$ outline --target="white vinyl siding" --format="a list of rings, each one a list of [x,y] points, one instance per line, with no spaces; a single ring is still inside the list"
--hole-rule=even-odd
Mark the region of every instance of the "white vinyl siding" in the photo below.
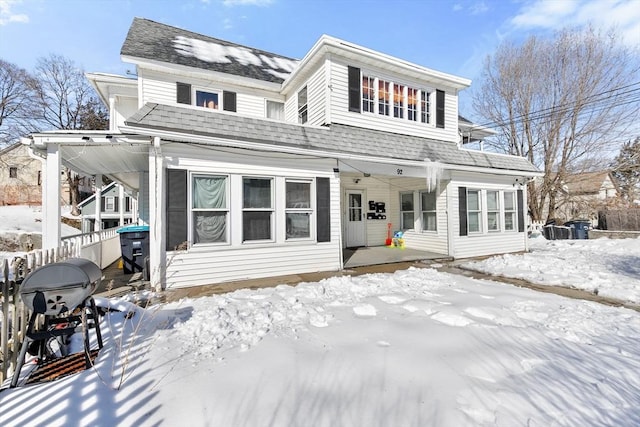
[[[325,76],[324,67],[321,67],[315,72],[307,82],[308,108],[308,124],[313,125],[321,125],[325,123]]]

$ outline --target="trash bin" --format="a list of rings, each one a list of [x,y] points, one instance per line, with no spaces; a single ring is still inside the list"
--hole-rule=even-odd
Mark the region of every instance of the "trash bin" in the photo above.
[[[149,226],[143,226],[133,225],[121,228],[117,231],[120,236],[121,255],[123,262],[123,272],[126,274],[131,274],[137,271],[143,272],[144,267],[144,261],[149,255]]]
[[[590,225],[590,221],[586,220],[572,220],[565,223],[565,225],[571,228],[572,239],[588,239],[588,232]]]
[[[543,233],[544,237],[548,240],[555,240],[554,226],[552,225],[545,225],[543,228]]]

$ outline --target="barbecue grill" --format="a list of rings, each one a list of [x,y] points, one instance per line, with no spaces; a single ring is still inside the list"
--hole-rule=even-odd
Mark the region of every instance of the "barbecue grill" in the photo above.
[[[88,319],[93,319],[92,326],[95,330],[98,345],[98,349],[102,348],[102,339],[99,326],[98,312],[92,295],[100,284],[102,272],[98,266],[89,260],[78,258],[71,259],[42,266],[31,273],[25,278],[20,287],[20,296],[31,312],[27,330],[21,349],[12,381],[10,387],[16,387],[27,350],[36,345],[39,363],[53,356],[46,354],[46,342],[54,338],[69,336],[76,332],[76,328],[81,325],[84,337],[84,349],[86,368],[90,367],[92,363],[90,356],[91,352],[88,331],[89,327]],[[36,331],[36,320],[39,315],[44,315],[44,325]],[[63,352],[60,356],[67,356]]]

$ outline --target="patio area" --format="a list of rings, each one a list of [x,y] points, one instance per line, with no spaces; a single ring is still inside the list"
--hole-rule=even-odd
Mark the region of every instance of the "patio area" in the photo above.
[[[371,247],[345,248],[343,252],[344,269],[356,267],[414,261],[450,261],[453,259],[446,255],[425,251],[408,248],[401,248],[382,246],[375,246]]]

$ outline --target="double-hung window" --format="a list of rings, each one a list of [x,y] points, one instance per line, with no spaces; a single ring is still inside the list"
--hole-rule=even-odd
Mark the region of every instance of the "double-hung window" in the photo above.
[[[415,220],[414,213],[414,207],[413,192],[404,192],[400,194],[401,220],[401,230],[413,229]]]
[[[421,121],[423,123],[430,123],[430,94],[426,91],[422,90],[421,93],[420,107]]]
[[[226,176],[210,175],[194,175],[192,182],[192,235],[194,244],[205,243],[224,243],[228,241],[228,235],[227,228],[229,212],[227,198],[227,183],[228,179]]]
[[[515,192],[511,191],[504,191],[504,227],[505,231],[512,231],[516,230],[516,213]]]
[[[486,191],[487,201],[487,226],[489,232],[500,231],[500,214],[499,195],[499,191]]]
[[[104,211],[109,212],[114,212],[115,210],[115,198],[111,196],[108,196],[104,198],[105,202]]]
[[[378,80],[378,113],[381,115],[389,116],[390,112],[390,96],[391,98],[390,89],[390,82],[382,80]]]
[[[394,84],[394,117],[399,118],[404,118],[404,86],[402,85]]]
[[[478,233],[482,231],[481,224],[482,220],[481,199],[481,191],[479,190],[467,189],[467,209],[468,231],[471,233]]]
[[[307,93],[307,88],[306,86],[299,91],[297,96],[298,100],[298,123],[305,124],[308,120],[308,116]]]
[[[426,231],[437,231],[436,197],[436,192],[434,191],[429,192],[425,191],[420,192],[421,207],[422,229]]]
[[[375,91],[375,78],[367,76],[362,76],[362,111],[367,112],[374,113]]]
[[[286,208],[285,212],[286,226],[286,239],[311,238],[311,217],[312,213],[311,198],[311,182],[302,180],[286,180]]]
[[[273,204],[273,178],[263,178],[243,177],[243,242],[263,240],[272,240],[273,232],[273,217],[274,213]]]
[[[420,90],[412,88],[407,88],[407,116],[408,120],[413,121],[417,121],[418,105]]]

